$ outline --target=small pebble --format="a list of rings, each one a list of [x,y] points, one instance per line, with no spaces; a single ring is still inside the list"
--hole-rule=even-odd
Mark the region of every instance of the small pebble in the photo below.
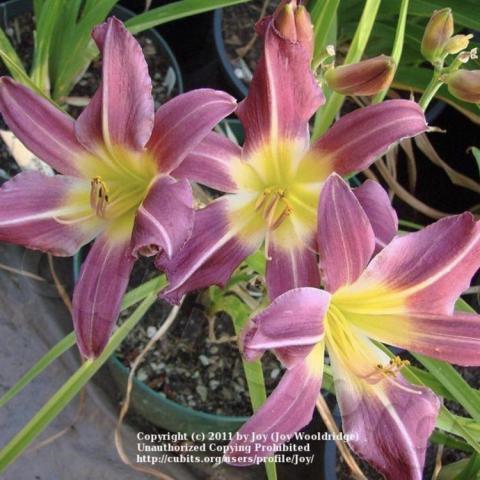
[[[207,400],[208,392],[207,388],[203,385],[198,385],[196,388],[197,393],[199,394],[202,400],[203,401],[205,402]]]
[[[210,363],[208,358],[204,355],[200,355],[199,358],[200,361],[203,366],[208,366],[209,364]]]
[[[156,333],[157,332],[157,328],[153,326],[149,326],[147,329],[147,334],[148,338],[153,338],[153,337]]]
[[[211,380],[209,383],[209,385],[212,390],[216,390],[220,384],[221,383],[217,380]]]
[[[271,371],[270,376],[272,379],[276,379],[279,375],[280,373],[280,369],[276,368]]]

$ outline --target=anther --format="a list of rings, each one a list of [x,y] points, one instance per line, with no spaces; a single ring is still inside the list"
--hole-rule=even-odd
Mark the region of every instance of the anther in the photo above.
[[[386,376],[395,377],[400,371],[403,367],[411,365],[408,360],[403,360],[398,356],[393,357],[395,358],[390,359],[389,363],[386,365],[377,364],[376,367],[380,372]]]
[[[91,182],[90,203],[91,207],[95,212],[98,217],[104,218],[105,216],[107,206],[109,199],[108,189],[105,183],[99,176],[93,178]]]

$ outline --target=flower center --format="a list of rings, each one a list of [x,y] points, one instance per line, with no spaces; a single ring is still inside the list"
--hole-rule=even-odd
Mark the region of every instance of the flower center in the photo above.
[[[266,188],[258,197],[255,204],[255,211],[260,213],[265,221],[268,229],[272,231],[276,230],[293,212],[293,207],[286,194],[286,189],[276,186]]]
[[[158,175],[155,159],[145,152],[134,152],[119,146],[115,146],[110,149],[100,147],[95,155],[87,155],[82,164],[83,175],[90,180],[89,204],[93,215],[101,219],[112,220],[125,216],[133,218],[138,207],[145,197],[153,179]]]

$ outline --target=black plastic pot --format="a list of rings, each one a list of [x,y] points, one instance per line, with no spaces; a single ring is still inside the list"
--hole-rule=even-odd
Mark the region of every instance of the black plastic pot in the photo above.
[[[213,22],[213,29],[215,46],[222,74],[236,97],[242,99],[248,94],[248,87],[241,79],[238,74],[227,53],[223,36],[222,26],[223,16],[223,9],[219,9],[214,11]],[[437,119],[446,108],[446,104],[441,101],[435,101],[429,109],[426,114],[427,119],[430,124],[434,124]]]
[[[136,378],[134,378],[131,396],[131,406],[136,412],[149,422],[157,427],[174,432],[181,432],[186,434],[216,432],[236,432],[249,417],[239,416],[227,416],[207,413],[182,405],[167,398]],[[129,371],[118,359],[114,354],[106,363],[119,392],[123,395],[127,386]],[[87,248],[85,247],[73,257],[73,275],[75,284],[79,276],[81,264],[87,253]]]
[[[214,11],[213,22],[214,42],[219,61],[222,74],[232,90],[235,97],[242,99],[248,94],[248,87],[238,76],[227,54],[223,37],[222,29],[223,9],[219,9]]]

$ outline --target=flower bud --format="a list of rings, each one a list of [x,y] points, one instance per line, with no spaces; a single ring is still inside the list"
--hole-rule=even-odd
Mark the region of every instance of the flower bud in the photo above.
[[[452,37],[454,29],[453,16],[450,8],[445,8],[440,10],[435,11],[429,21],[426,27],[422,41],[421,48],[421,52],[424,57],[432,63],[439,59],[444,51],[444,48],[448,40]]]
[[[314,43],[314,36],[313,25],[309,14],[306,8],[302,5],[297,5],[296,0],[290,0],[288,3],[282,2],[274,13],[274,24],[276,28],[284,38],[294,42],[300,42],[307,52],[310,59],[313,57]]]
[[[314,46],[314,30],[312,22],[309,14],[306,8],[302,5],[300,5],[295,12],[295,22],[297,33],[297,37],[298,41],[302,44],[307,51],[311,60],[313,56]]]
[[[355,64],[346,65],[331,69],[326,72],[324,77],[329,87],[336,92],[346,95],[364,95],[368,96],[373,95],[387,88],[390,84],[393,78],[395,71],[395,63],[392,58],[384,55],[380,55],[371,59],[365,60]]]
[[[294,7],[293,2],[290,2],[282,6],[282,4],[276,13],[274,22],[275,26],[280,33],[286,38],[292,41],[297,41],[297,33],[295,20]]]
[[[449,39],[446,43],[444,48],[444,52],[450,54],[456,54],[466,49],[468,46],[471,38],[474,36],[470,34],[466,35],[458,34],[460,35],[455,35]]]
[[[459,99],[467,102],[479,104],[480,102],[480,70],[458,70],[449,76],[448,83],[448,89],[450,93]]]

